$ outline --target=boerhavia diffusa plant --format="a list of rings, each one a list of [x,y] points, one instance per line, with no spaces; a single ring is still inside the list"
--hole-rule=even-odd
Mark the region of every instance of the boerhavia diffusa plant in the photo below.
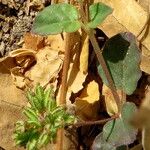
[[[128,123],[129,118],[136,111],[136,107],[134,103],[130,103],[126,101],[125,97],[120,98],[116,90],[121,90],[125,94],[131,95],[135,91],[138,81],[141,76],[141,72],[139,67],[140,59],[140,53],[136,43],[136,37],[131,33],[127,32],[118,34],[109,39],[105,44],[103,51],[100,49],[96,38],[94,29],[104,21],[108,15],[110,15],[113,11],[113,9],[106,5],[102,3],[95,3],[91,5],[88,4],[84,5],[82,1],[79,1],[79,10],[74,6],[70,4],[65,3],[55,4],[49,6],[45,8],[37,15],[33,24],[32,32],[41,35],[46,36],[50,34],[60,34],[64,32],[70,33],[78,31],[81,27],[88,36],[98,60],[97,65],[98,72],[104,84],[105,84],[110,88],[117,106],[118,110],[117,114],[118,118],[113,119],[105,124],[102,131],[96,138],[93,144],[93,150],[114,150],[118,147],[122,145],[127,145],[133,142],[136,138],[137,130],[132,128]],[[41,86],[36,86],[35,93],[29,92],[28,94],[28,98],[31,105],[30,107],[25,108],[24,113],[27,117],[27,121],[23,122],[18,122],[16,127],[15,138],[17,144],[24,146],[28,149],[40,148],[50,142],[54,141],[56,137],[56,132],[58,128],[61,128],[68,124],[73,123],[75,119],[72,115],[67,114],[62,106],[57,106],[52,93],[51,89],[45,91]]]

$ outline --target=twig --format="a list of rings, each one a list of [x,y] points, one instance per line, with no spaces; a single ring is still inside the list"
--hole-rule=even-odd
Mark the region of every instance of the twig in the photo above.
[[[62,79],[61,89],[59,102],[57,103],[60,105],[65,105],[66,103],[66,101],[67,87],[68,89],[67,84],[67,77],[69,68],[70,60],[70,52],[71,48],[70,44],[71,34],[73,33],[68,33],[66,34],[65,47],[65,51],[64,62],[63,66]],[[57,146],[56,150],[62,150],[63,148],[63,141],[64,133],[64,129],[59,129],[57,133]]]
[[[119,117],[119,115],[115,115],[110,118],[105,119],[101,120],[93,121],[87,121],[76,123],[72,126],[76,126],[74,127],[86,126],[91,125],[102,124],[106,122],[110,121]]]
[[[103,57],[102,53],[100,49],[94,34],[93,30],[91,30],[88,32],[86,33],[88,34],[93,47],[96,54],[98,60],[101,65],[104,72],[109,85],[109,89],[110,88],[114,98],[116,102],[118,108],[118,112],[120,112],[121,108],[121,102],[115,86],[114,83],[114,82],[111,76],[105,61]]]

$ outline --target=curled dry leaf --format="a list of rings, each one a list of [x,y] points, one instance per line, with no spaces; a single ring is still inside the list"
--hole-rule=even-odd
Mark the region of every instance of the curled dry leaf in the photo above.
[[[30,49],[17,49],[13,51],[12,51],[8,54],[9,55],[5,57],[0,59],[0,63],[1,63],[6,66],[6,67],[11,73],[11,74],[13,77],[15,85],[20,88],[24,88],[25,86],[25,82],[24,73],[26,70],[26,69],[31,67],[36,60],[35,53],[36,55],[35,51],[34,51]]]
[[[98,101],[100,97],[100,95],[98,83],[93,80],[94,81],[92,81],[84,87],[84,88],[79,96],[79,97],[76,98],[75,103],[76,107],[76,111],[79,117],[81,117],[81,119],[86,120],[91,119],[95,119],[97,118],[97,114],[99,106]]]
[[[36,54],[37,62],[30,70],[25,73],[25,77],[29,78],[31,80],[34,87],[38,84],[36,83],[40,83],[41,86],[44,86],[48,84],[48,83],[52,83],[55,82],[55,89],[56,87],[57,82],[56,79],[58,78],[58,74],[62,66],[63,60],[61,59],[63,59],[62,55],[59,55],[59,52],[48,47],[45,47],[45,48],[41,50]]]
[[[102,95],[104,95],[105,102],[106,106],[107,113],[111,116],[116,114],[117,112],[118,114],[118,110],[117,106],[116,101],[115,101],[111,91],[109,87],[108,87],[104,84],[103,83]],[[117,94],[118,93],[120,98],[122,99],[122,95],[123,97],[122,92],[121,90],[117,90]],[[125,101],[126,100],[123,100],[123,104]]]

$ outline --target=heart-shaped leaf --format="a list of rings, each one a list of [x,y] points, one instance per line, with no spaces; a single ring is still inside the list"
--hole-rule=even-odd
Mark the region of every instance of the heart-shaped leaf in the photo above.
[[[33,22],[33,27],[32,32],[36,33],[40,35],[43,35],[56,34],[60,33],[64,31],[65,32],[73,32],[77,31],[80,27],[80,23],[78,20],[78,12],[76,8],[72,5],[64,3],[60,3],[62,4],[54,4],[49,6],[45,8],[44,9],[43,11],[39,12],[35,19],[34,24]]]
[[[127,102],[123,105],[121,114],[120,118],[118,118],[115,120],[110,121],[105,124],[103,128],[103,138],[106,139],[107,142],[111,143],[117,147],[123,145],[127,145],[131,143],[133,143],[136,138],[137,132],[137,130],[133,128],[133,127],[129,125],[129,121],[131,117],[135,112],[137,110],[135,105],[136,104]]]
[[[113,9],[108,6],[102,3],[96,3],[94,4],[89,7],[90,21],[87,25],[87,26],[91,28],[95,28],[104,21],[107,16],[112,13]]]
[[[103,137],[103,134],[101,133],[98,135],[97,135],[94,141],[92,146],[92,150],[116,150],[116,147],[107,142]]]
[[[93,149],[96,150],[116,150],[124,148],[121,146],[123,145],[127,145],[133,143],[136,138],[137,132],[137,130],[130,126],[129,123],[130,118],[136,110],[136,107],[134,103],[131,103],[127,102],[123,105],[122,110],[120,117],[114,120],[112,120],[108,122],[104,125],[103,130],[95,139],[93,143]]]
[[[140,61],[140,52],[137,45],[136,46],[136,41],[134,35],[130,33],[120,33],[122,34],[118,34],[111,38],[107,41],[102,54],[105,60],[110,71],[112,77],[114,81],[116,88],[122,90],[127,94],[129,95],[133,93],[136,88],[137,84],[138,81],[141,76],[141,73],[139,65]],[[98,65],[98,71],[104,83],[108,86],[108,83],[104,73],[101,66],[102,65]]]

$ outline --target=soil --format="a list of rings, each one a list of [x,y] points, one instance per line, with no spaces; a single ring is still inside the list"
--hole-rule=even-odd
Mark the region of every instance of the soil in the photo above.
[[[8,52],[15,49],[22,47],[23,41],[23,37],[24,33],[30,31],[32,26],[33,21],[38,11],[44,7],[45,6],[49,5],[51,3],[47,0],[43,0],[42,2],[38,3],[38,0],[37,3],[33,0],[0,0],[0,57],[7,55]]]

